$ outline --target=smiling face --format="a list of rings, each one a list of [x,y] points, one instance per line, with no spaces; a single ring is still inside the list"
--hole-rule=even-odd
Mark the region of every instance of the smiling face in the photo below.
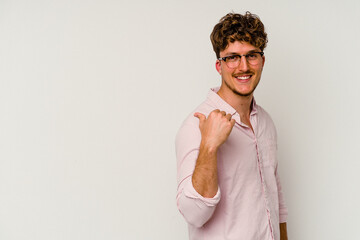
[[[265,62],[265,58],[263,55],[259,64],[255,65],[250,65],[247,61],[245,57],[241,57],[239,66],[235,68],[229,68],[224,61],[216,60],[216,68],[222,78],[222,83],[218,94],[223,96],[226,98],[232,98],[238,96],[248,97],[252,97],[254,91],[260,80],[263,67]],[[247,54],[251,52],[260,52],[260,49],[255,47],[249,43],[236,41],[232,43],[229,43],[226,49],[220,52],[220,57],[224,57],[234,55],[242,55]]]

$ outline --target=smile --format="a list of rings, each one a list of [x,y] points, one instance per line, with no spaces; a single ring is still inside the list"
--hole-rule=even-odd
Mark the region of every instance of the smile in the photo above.
[[[251,80],[253,75],[251,74],[248,75],[234,76],[238,83],[242,84],[249,83]]]
[[[240,80],[246,80],[250,78],[251,76],[252,75],[248,75],[244,76],[237,76],[236,78]]]

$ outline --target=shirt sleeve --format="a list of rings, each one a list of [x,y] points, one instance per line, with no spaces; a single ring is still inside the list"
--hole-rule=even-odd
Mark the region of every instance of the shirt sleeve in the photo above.
[[[284,195],[282,189],[281,183],[280,181],[280,177],[278,173],[278,165],[277,163],[275,170],[275,175],[278,193],[279,211],[279,223],[282,223],[287,222],[288,210],[284,199]],[[271,125],[273,126],[275,138],[276,140],[276,147],[277,145],[277,134],[275,126],[270,116],[267,114],[269,118],[271,121]],[[277,146],[276,149],[277,151]]]
[[[220,189],[218,186],[218,191],[213,198],[206,198],[200,195],[194,188],[192,184],[192,176],[199,152],[199,148],[201,139],[201,134],[198,125],[194,124],[185,123],[180,129],[176,137],[176,141],[177,171],[178,188],[177,191],[177,206],[180,212],[188,223],[196,227],[202,227],[212,216],[220,199]]]
[[[280,181],[280,179],[277,168],[276,169],[276,173],[275,171],[276,176],[276,180],[278,192],[279,202],[279,223],[283,223],[287,221],[288,211],[285,202],[284,198]]]

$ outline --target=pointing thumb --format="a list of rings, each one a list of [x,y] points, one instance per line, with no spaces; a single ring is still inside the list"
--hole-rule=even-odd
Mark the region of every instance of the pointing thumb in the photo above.
[[[205,115],[204,115],[201,113],[197,112],[193,115],[198,118],[200,122],[201,125],[206,119]]]

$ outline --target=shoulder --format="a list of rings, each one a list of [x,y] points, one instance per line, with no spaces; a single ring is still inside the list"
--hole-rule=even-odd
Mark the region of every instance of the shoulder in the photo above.
[[[179,142],[189,141],[190,139],[201,142],[200,141],[201,139],[201,135],[199,127],[199,119],[193,115],[197,112],[203,114],[207,117],[210,113],[212,111],[216,109],[216,106],[210,101],[206,100],[202,103],[192,111],[190,113],[185,119],[182,124],[177,133],[176,138],[176,144],[181,143]]]
[[[198,106],[192,111],[190,113],[185,119],[182,124],[180,128],[180,130],[185,127],[188,127],[195,126],[198,128],[199,123],[199,119],[196,117],[194,117],[194,114],[197,112],[202,114],[206,116],[207,117],[211,112],[217,108],[215,104],[208,100],[206,100]]]
[[[267,133],[267,135],[269,135],[275,138],[276,140],[276,134],[277,136],[276,129],[276,128],[273,120],[269,113],[263,108],[261,106],[257,105],[258,118],[258,122],[259,130]]]
[[[274,126],[274,123],[270,115],[264,108],[259,105],[255,106],[257,107],[258,114],[260,119],[267,122],[273,124]]]

